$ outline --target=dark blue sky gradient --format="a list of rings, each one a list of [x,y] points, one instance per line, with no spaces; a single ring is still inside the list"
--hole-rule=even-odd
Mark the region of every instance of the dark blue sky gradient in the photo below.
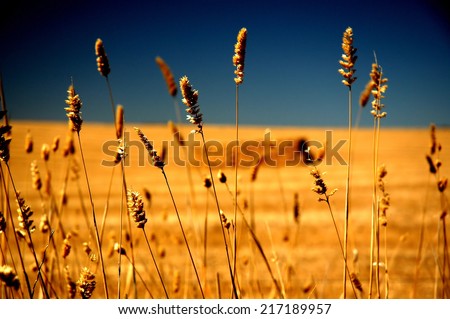
[[[219,0],[203,1],[38,1],[6,0],[0,6],[0,69],[11,119],[66,120],[64,109],[67,88],[72,78],[83,102],[83,117],[86,122],[111,121],[112,116],[106,83],[96,69],[94,45],[97,38],[102,37],[111,66],[110,80],[116,102],[124,105],[126,121],[146,123],[162,123],[176,119],[172,100],[154,60],[158,54],[168,63],[177,79],[186,74],[200,94],[199,101],[206,123],[234,123],[235,89],[232,58],[237,33],[242,26],[249,30],[244,82],[240,89],[240,120],[241,124],[312,126],[347,126],[347,88],[340,83],[342,79],[338,73],[342,35],[347,25],[354,29],[354,44],[358,48],[357,77],[353,90],[355,115],[358,107],[358,98],[368,79],[374,50],[389,82],[385,103],[388,116],[383,122],[384,126],[425,127],[431,122],[441,125],[450,125],[450,32],[448,16],[439,1],[412,0],[406,1],[223,1]],[[371,126],[370,104],[363,112],[361,125]]]

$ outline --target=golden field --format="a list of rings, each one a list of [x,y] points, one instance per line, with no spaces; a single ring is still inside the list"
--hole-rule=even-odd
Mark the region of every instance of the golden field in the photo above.
[[[311,167],[303,165],[286,166],[279,160],[277,167],[260,166],[255,181],[251,181],[252,165],[238,169],[238,204],[249,221],[254,213],[254,230],[260,240],[273,274],[287,298],[339,298],[342,293],[343,260],[335,230],[326,203],[318,201],[318,195],[311,190],[314,181],[310,173]],[[37,122],[13,122],[10,167],[15,186],[33,210],[36,230],[32,235],[36,250],[41,254],[49,242],[49,234],[39,231],[40,218],[51,211],[52,199],[60,205],[62,188],[66,187],[67,202],[60,206],[59,217],[54,216],[52,222],[60,221],[66,233],[71,232],[71,253],[64,259],[60,258],[63,239],[59,226],[51,225],[55,230],[53,241],[46,250],[47,259],[42,269],[52,297],[66,298],[64,265],[69,265],[71,278],[76,282],[82,267],[89,267],[96,275],[97,284],[92,298],[105,298],[99,263],[91,261],[83,251],[83,242],[87,242],[97,255],[96,242],[89,230],[92,226],[92,213],[76,133],[74,155],[64,157],[62,153],[67,133],[67,123]],[[436,258],[442,254],[437,251],[437,231],[441,213],[440,195],[425,158],[430,146],[430,129],[381,128],[379,162],[386,165],[388,173],[385,178],[386,190],[390,195],[391,205],[387,212],[386,234],[382,228],[380,258],[384,264],[384,239],[386,235],[389,298],[435,298]],[[135,268],[140,273],[133,285],[131,261],[127,258],[132,255],[128,231],[128,216],[120,166],[106,166],[102,161],[112,161],[111,155],[104,152],[104,144],[115,140],[114,124],[84,123],[80,135],[99,229],[104,226],[102,244],[110,298],[117,298],[118,284],[119,254],[110,251],[114,243],[119,242],[121,213],[123,222],[123,245],[127,254],[120,258],[121,298],[165,298],[141,230],[131,221],[131,235],[134,245]],[[182,236],[168,189],[160,169],[150,165],[133,128],[139,126],[160,153],[162,141],[173,141],[173,136],[167,125],[132,124],[126,123],[124,129],[130,135],[128,161],[124,170],[127,187],[144,194],[147,189],[152,199],[144,199],[147,219],[145,229],[171,298],[201,298]],[[172,150],[169,146],[165,170],[207,298],[231,298],[232,293],[217,209],[212,194],[204,186],[204,178],[210,174],[206,165],[187,168],[174,164]],[[373,175],[373,128],[353,130],[349,233],[349,269],[357,274],[362,286],[362,297],[367,298],[368,289]],[[278,298],[272,279],[239,214],[237,214],[237,280],[241,298]],[[329,189],[337,189],[330,202],[341,237],[344,229],[344,215],[346,167],[335,159],[328,163],[322,162],[318,167]],[[277,142],[302,139],[325,142],[327,130],[332,132],[332,145],[347,139],[347,129],[338,128],[271,127],[271,139]],[[233,220],[234,167],[221,166],[227,178],[227,185],[220,183],[215,175],[220,168],[213,168],[220,207],[229,220]],[[437,139],[442,145],[440,175],[450,177],[450,129],[437,128]],[[223,146],[234,139],[234,126],[204,125],[206,141],[218,141]],[[30,166],[33,159],[37,162],[44,185],[47,172],[51,172],[51,188],[38,190],[33,188]],[[266,127],[240,126],[240,143],[262,140]],[[56,136],[60,137],[60,148],[45,161],[41,158],[41,148],[44,143],[51,145]],[[34,264],[23,239],[20,243],[28,270]],[[27,131],[32,135],[34,151],[26,154],[24,147]],[[204,267],[204,236],[205,214],[208,214],[206,266]],[[14,215],[17,207],[9,179],[6,186]],[[294,221],[294,193],[298,194],[300,216]],[[422,257],[417,261],[422,224],[424,228]],[[193,126],[183,125],[178,128],[186,138]],[[10,246],[15,247],[10,226],[6,232]],[[347,144],[338,150],[343,159],[347,160]],[[381,297],[384,293],[384,265],[381,269]],[[6,213],[5,191],[3,187],[1,204]],[[29,271],[31,282],[36,281],[36,271]],[[78,163],[78,174],[73,173],[74,160]],[[6,252],[6,242],[2,234],[2,251]],[[195,156],[201,156],[203,150],[199,147]],[[348,297],[354,297],[347,283]],[[232,243],[233,231],[226,234]],[[23,274],[18,271],[23,288]],[[0,260],[11,260],[3,254]],[[43,297],[38,288],[36,296]],[[3,171],[7,180],[7,172],[4,166]],[[189,181],[190,171],[193,189]]]

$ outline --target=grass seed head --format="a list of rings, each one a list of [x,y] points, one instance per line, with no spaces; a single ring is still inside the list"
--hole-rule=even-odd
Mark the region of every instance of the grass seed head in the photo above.
[[[357,59],[356,53],[357,49],[353,45],[353,31],[351,27],[349,27],[343,32],[342,45],[342,49],[344,53],[342,54],[342,58],[339,62],[342,68],[337,71],[345,78],[342,81],[343,84],[351,88],[353,82],[357,79],[354,74],[357,70],[353,68]]]
[[[39,191],[42,187],[42,182],[39,169],[37,165],[37,161],[35,160],[31,162],[31,170],[32,184],[34,189]]]
[[[187,76],[183,76],[180,80],[180,84],[181,92],[183,97],[182,101],[187,107],[186,112],[188,113],[187,118],[190,123],[197,125],[198,129],[196,132],[202,132],[203,122],[203,115],[200,111],[200,108],[198,104],[198,91],[193,89],[191,85]]]
[[[167,86],[169,93],[172,97],[175,97],[177,93],[177,87],[175,82],[174,77],[169,67],[166,63],[161,57],[157,56],[155,59],[155,61],[159,67]]]
[[[85,267],[81,269],[79,280],[78,279],[77,284],[79,290],[80,296],[84,299],[90,299],[96,286],[95,275],[95,274],[91,272],[89,268]]]
[[[98,70],[102,76],[107,77],[110,72],[110,70],[109,61],[104,48],[103,42],[100,38],[96,40],[95,47],[95,53],[97,57],[96,61]]]
[[[34,145],[32,136],[30,132],[31,131],[28,131],[25,138],[25,146],[24,146],[26,154],[27,153],[31,153],[33,151],[33,147]]]
[[[7,265],[2,265],[4,266],[0,266],[0,281],[2,281],[7,287],[11,287],[15,289],[16,291],[19,290],[20,286],[20,281],[18,276],[12,267],[11,267]]]
[[[123,135],[124,117],[124,111],[123,106],[119,104],[116,109],[116,117],[115,115],[116,123],[116,137],[117,139],[121,139]]]
[[[127,201],[128,211],[133,220],[138,228],[144,228],[145,225],[147,221],[146,216],[146,214],[144,208],[144,203],[142,199],[142,196],[136,191],[128,190],[127,195]]]
[[[71,84],[67,90],[68,96],[67,100],[64,102],[69,106],[65,108],[66,114],[72,124],[72,130],[78,132],[81,130],[81,126],[83,121],[81,117],[81,113],[80,110],[82,106],[82,103],[80,98],[78,94],[76,94],[73,83]]]
[[[244,74],[245,58],[246,51],[247,33],[247,28],[242,28],[239,32],[237,36],[237,41],[234,48],[233,65],[237,68],[234,72],[235,76],[234,80],[237,86],[243,83]]]
[[[140,139],[144,145],[148,152],[151,158],[152,164],[154,166],[159,168],[163,170],[165,164],[161,157],[157,155],[157,151],[155,150],[154,149],[152,144],[144,134],[139,128],[136,127],[134,128]]]

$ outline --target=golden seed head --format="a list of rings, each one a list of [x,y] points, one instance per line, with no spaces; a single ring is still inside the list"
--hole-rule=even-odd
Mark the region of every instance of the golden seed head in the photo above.
[[[0,281],[2,281],[7,287],[11,287],[15,289],[16,291],[19,290],[20,286],[20,280],[13,268],[7,265],[3,265],[1,266],[0,267]]]
[[[110,72],[110,70],[109,61],[105,51],[103,43],[101,39],[97,39],[95,45],[95,53],[97,57],[96,61],[97,63],[98,70],[102,76],[107,77]]]
[[[121,255],[126,255],[126,251],[125,248],[118,243],[117,242],[115,243],[114,244],[113,250]]]
[[[198,126],[198,130],[195,132],[202,132],[203,120],[199,105],[197,104],[198,100],[198,91],[193,89],[191,85],[187,76],[183,76],[180,80],[180,84],[181,92],[183,97],[182,101],[187,107],[186,112],[188,113],[187,120],[191,123]]]
[[[45,160],[43,161],[47,161],[49,160],[50,152],[50,146],[47,144],[43,144],[41,148],[41,159]]]
[[[70,241],[71,237],[71,233],[68,233],[63,241],[62,254],[63,259],[65,259],[70,253],[72,247]]]
[[[210,176],[206,176],[208,177],[205,177],[204,182],[204,187],[206,188],[210,188],[212,185],[212,181]]]
[[[68,96],[67,100],[64,102],[69,106],[65,108],[66,112],[66,114],[72,124],[72,130],[78,132],[81,130],[81,126],[83,121],[81,117],[81,113],[80,110],[82,106],[82,103],[80,98],[78,94],[76,94],[73,83],[71,84],[67,90]]]
[[[155,60],[160,69],[167,86],[169,93],[172,97],[175,97],[177,93],[177,87],[175,82],[174,77],[169,67],[166,63],[161,57],[157,56]]]
[[[25,149],[26,153],[31,153],[33,150],[33,139],[31,134],[30,131],[28,131],[25,138]]]
[[[60,137],[59,136],[55,136],[53,140],[52,147],[51,147],[53,152],[56,152],[58,150],[60,141]]]
[[[376,63],[372,63],[372,70],[370,74],[371,79],[372,83],[372,88],[371,93],[374,99],[371,104],[372,104],[372,109],[371,114],[376,118],[382,118],[387,116],[386,112],[381,112],[385,105],[380,102],[384,97],[383,93],[385,93],[388,87],[386,84],[388,81],[388,79],[383,77],[382,67]]]
[[[21,196],[19,192],[17,192],[16,197],[17,195],[17,199],[16,199],[18,207],[17,211],[18,215],[19,226],[18,230],[21,231],[29,231],[30,233],[34,232],[35,228],[33,224],[34,221],[31,218],[33,214],[31,207],[26,204],[24,198],[22,197]]]
[[[79,291],[80,295],[83,299],[87,299],[91,298],[92,295],[96,285],[95,276],[95,274],[91,272],[89,268],[85,267],[83,267],[80,273],[80,275],[79,279],[76,284],[77,284]]]
[[[152,144],[139,128],[136,127],[134,128],[140,139],[144,145],[147,150],[149,155],[150,155],[152,163],[152,165],[159,168],[160,168],[162,171],[165,165],[165,164],[161,157],[157,155],[157,151],[155,150],[154,149]]]
[[[261,157],[256,165],[252,168],[250,180],[251,182],[255,182],[256,181],[259,170],[259,169],[262,165],[263,161],[263,157]]]
[[[439,192],[443,193],[446,190],[448,182],[448,178],[441,178],[438,182],[438,188]]]
[[[147,221],[146,216],[146,214],[144,208],[144,203],[142,199],[142,196],[137,191],[133,191],[129,189],[127,193],[128,200],[127,201],[128,211],[131,217],[132,217],[138,228],[144,228],[145,225]]]
[[[11,126],[7,125],[3,125],[1,126],[0,127],[0,160],[6,163],[8,162],[10,158],[10,154],[9,147],[11,140]],[[3,117],[4,113],[0,113],[0,119]]]
[[[35,159],[31,164],[31,172],[33,188],[39,191],[41,189],[42,185],[42,181],[40,175],[39,169],[37,165],[37,161]]]
[[[429,169],[430,173],[435,174],[437,173],[437,169],[431,156],[427,154],[426,157],[427,162],[429,165]]]
[[[116,123],[116,137],[117,139],[121,139],[123,135],[124,117],[124,111],[123,106],[119,104],[116,109],[116,117],[115,115]]]
[[[168,124],[169,128],[174,136],[179,146],[185,146],[185,142],[183,137],[180,132],[178,128],[172,121],[168,121]]]
[[[230,220],[229,222],[226,216],[222,210],[220,210],[220,214],[222,222],[223,227],[227,229],[229,229],[231,225],[231,224]]]
[[[173,287],[173,293],[175,293],[179,292],[180,288],[180,280],[181,282],[180,276],[180,272],[177,268],[174,272]]]
[[[436,129],[436,128],[435,124],[431,124],[430,127],[431,144],[430,147],[430,154],[433,155],[436,153],[437,147]]]
[[[357,49],[353,47],[353,31],[351,27],[349,27],[343,32],[342,45],[342,49],[344,53],[342,54],[342,58],[339,62],[342,68],[337,71],[345,78],[342,82],[346,86],[350,87],[357,78],[353,76],[356,71],[354,68],[355,63],[357,59],[356,53]]]
[[[73,281],[70,274],[69,267],[67,264],[64,268],[65,277],[67,293],[67,298],[70,299],[74,299],[76,294],[76,291],[77,283]]]
[[[46,233],[50,230],[50,226],[47,214],[43,214],[40,219],[39,228],[39,229],[42,233]]]
[[[244,74],[245,58],[246,51],[247,33],[247,28],[242,28],[239,32],[237,36],[237,41],[234,48],[233,65],[237,68],[234,72],[235,76],[234,80],[237,86],[243,83]]]
[[[6,228],[6,218],[2,211],[0,211],[0,234],[4,232],[5,232]]]
[[[293,214],[295,223],[297,223],[298,224],[300,216],[300,207],[299,202],[298,193],[294,193],[294,201]]]
[[[226,183],[227,179],[226,175],[224,174],[222,170],[219,170],[218,175],[217,173],[218,180],[219,178],[220,183]]]

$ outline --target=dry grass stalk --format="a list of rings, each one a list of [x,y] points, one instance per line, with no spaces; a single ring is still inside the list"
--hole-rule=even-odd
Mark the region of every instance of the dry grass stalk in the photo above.
[[[157,56],[155,59],[155,61],[159,67],[167,86],[169,93],[172,97],[175,97],[177,93],[177,87],[175,82],[174,77],[169,67],[166,63],[161,57]]]
[[[157,271],[159,277],[167,300],[169,297],[162,275],[160,271],[155,257],[149,241],[144,228],[147,221],[146,214],[144,208],[144,203],[142,197],[139,192],[129,189],[127,192],[127,202],[128,210],[130,215],[133,219],[137,227],[142,229],[144,234],[145,239],[155,267]],[[118,248],[122,246],[119,245]],[[163,170],[163,167],[160,168]],[[125,254],[125,251],[122,252]]]
[[[346,292],[347,278],[347,266],[348,234],[350,195],[351,156],[352,154],[352,124],[353,120],[352,115],[352,84],[358,79],[353,75],[356,71],[354,67],[357,59],[356,53],[357,49],[353,45],[353,31],[351,27],[348,27],[343,34],[342,43],[342,49],[343,51],[342,58],[339,62],[343,68],[337,71],[345,78],[341,82],[349,88],[348,97],[348,158],[346,182],[344,217],[345,220],[344,225],[344,257],[343,280],[343,297],[346,298],[347,290]]]
[[[388,79],[384,77],[381,66],[379,66],[377,60],[372,65],[372,69],[370,74],[371,92],[373,97],[371,114],[374,116],[374,131],[373,154],[373,178],[372,201],[372,217],[371,238],[370,265],[369,276],[370,280],[369,287],[369,298],[372,298],[372,291],[374,272],[374,264],[375,266],[375,276],[377,293],[377,297],[380,298],[379,262],[379,249],[380,245],[379,224],[379,210],[377,196],[377,180],[378,160],[379,142],[381,119],[387,116],[387,112],[382,111],[385,105],[381,102],[388,87],[387,84]]]
[[[183,97],[182,101],[187,107],[186,112],[190,115],[187,115],[187,119],[190,123],[197,125],[197,129],[192,132],[201,134],[203,145],[203,149],[207,160],[213,191],[216,204],[219,221],[221,221],[220,207],[217,194],[207,147],[206,146],[206,142],[203,130],[203,115],[200,111],[200,108],[198,104],[198,98],[199,94],[198,91],[193,89],[186,75],[180,79],[180,84],[181,92]],[[227,242],[225,232],[222,227],[222,237],[226,254],[228,265],[230,277],[232,283],[234,296],[238,299],[237,289],[233,272],[230,261],[230,256]]]
[[[46,163],[49,159],[50,155],[50,147],[49,145],[44,143],[41,148],[41,159],[45,161]]]

